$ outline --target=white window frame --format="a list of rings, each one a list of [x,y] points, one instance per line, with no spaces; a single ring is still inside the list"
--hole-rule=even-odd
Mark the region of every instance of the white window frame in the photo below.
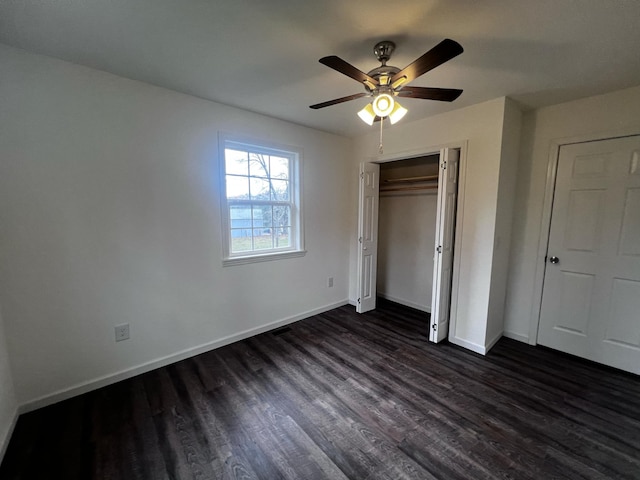
[[[302,150],[297,147],[275,144],[255,139],[220,133],[219,138],[219,159],[220,181],[223,259],[223,266],[229,266],[305,256],[306,252],[304,248],[304,230],[302,200]],[[291,219],[290,244],[288,248],[232,253],[231,248],[231,235],[230,204],[237,204],[238,202],[228,200],[226,192],[226,157],[225,152],[227,148],[283,157],[290,159],[289,179],[290,191],[290,199],[289,203]],[[271,203],[271,201],[256,201],[255,204]],[[247,201],[248,205],[253,203]]]

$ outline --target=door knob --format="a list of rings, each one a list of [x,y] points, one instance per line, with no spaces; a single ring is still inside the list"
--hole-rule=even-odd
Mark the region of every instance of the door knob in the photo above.
[[[559,258],[555,256],[553,256],[549,258],[549,262],[553,264],[555,264],[559,263]]]

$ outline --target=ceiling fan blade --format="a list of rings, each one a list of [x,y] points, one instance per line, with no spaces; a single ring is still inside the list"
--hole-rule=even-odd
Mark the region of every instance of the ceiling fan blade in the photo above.
[[[348,96],[335,99],[310,106],[310,108],[314,109],[318,109],[345,102],[366,96],[369,94],[363,92],[363,93],[354,94]]]
[[[395,88],[397,87],[396,82],[401,81],[403,85],[410,82],[414,79],[453,58],[463,52],[462,46],[453,40],[449,39],[445,39],[426,53],[396,74],[391,79],[390,84]]]
[[[353,66],[347,62],[336,56],[328,56],[320,59],[319,62],[337,71],[366,85],[371,89],[375,88],[378,84],[377,80]]]
[[[397,92],[397,96],[404,97],[425,99],[449,102],[453,101],[459,97],[462,94],[463,90],[457,89],[439,88],[419,87],[406,86]]]

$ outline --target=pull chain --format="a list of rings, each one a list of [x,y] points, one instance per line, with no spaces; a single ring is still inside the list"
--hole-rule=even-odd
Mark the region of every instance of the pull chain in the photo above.
[[[381,117],[380,122],[380,137],[379,150],[379,154],[383,154],[383,127],[384,117]]]

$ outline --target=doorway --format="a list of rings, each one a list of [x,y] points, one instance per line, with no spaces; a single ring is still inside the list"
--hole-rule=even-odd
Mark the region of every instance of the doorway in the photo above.
[[[587,142],[559,146],[555,187],[548,240],[538,334],[538,343],[549,347],[640,375],[640,230],[640,135],[620,138]]]

